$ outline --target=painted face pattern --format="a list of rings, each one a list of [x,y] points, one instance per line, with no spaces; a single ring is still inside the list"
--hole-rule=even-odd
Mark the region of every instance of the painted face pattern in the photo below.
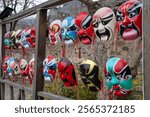
[[[128,0],[128,1],[122,4],[118,9],[116,13],[116,14],[118,29],[120,32],[120,34],[124,40],[134,40],[141,36],[142,34],[142,3],[140,1],[136,0]]]
[[[16,31],[11,31],[10,34],[10,38],[9,38],[11,41],[12,42],[11,45],[13,49],[18,49],[19,47],[18,43],[16,41],[15,34],[16,36]]]
[[[56,58],[55,60],[54,56],[50,55],[48,56],[47,56],[43,62],[43,71],[44,79],[48,81],[53,81],[55,78],[57,65]]]
[[[34,58],[32,58],[29,62],[29,75],[32,80],[33,80],[34,74]]]
[[[35,29],[34,27],[31,28],[27,27],[22,33],[21,38],[22,38],[23,46],[26,47],[24,48],[35,47],[36,34]]]
[[[77,36],[76,32],[75,21],[73,17],[67,17],[63,20],[62,25],[61,33],[62,35],[62,41],[67,45],[72,45],[76,40]]]
[[[77,28],[77,34],[82,44],[92,44],[90,43],[94,42],[94,40],[95,36],[93,27],[92,18],[87,12],[81,12],[76,16],[75,21]]]
[[[11,49],[11,45],[12,43],[10,39],[10,31],[6,33],[4,37],[4,42],[6,50],[7,49]]]
[[[24,76],[29,76],[29,67],[28,62],[24,59],[20,59],[19,64],[19,66],[21,70],[21,74]]]
[[[21,37],[22,31],[23,30],[18,29],[15,34],[15,43],[16,43],[18,48],[21,48],[23,45]]]
[[[99,69],[95,62],[94,62],[90,60],[83,60],[79,66],[80,75],[82,76],[82,80],[85,85],[89,88],[89,90],[93,92],[98,91],[101,89],[101,83],[99,73]]]
[[[103,8],[98,9],[95,13],[93,17],[93,23],[94,29],[96,36],[96,37],[98,40],[107,41],[113,39],[114,39],[116,24],[116,18],[114,13],[111,9],[107,7],[103,7]]]
[[[113,57],[113,58],[108,59],[104,68],[104,72],[106,77],[106,83],[108,87],[110,94],[112,94],[118,96],[124,96],[130,94],[132,90],[132,77],[129,66],[128,65],[126,61],[122,59],[117,57]]]
[[[77,85],[77,81],[74,68],[73,64],[70,62],[71,61],[66,58],[62,58],[58,63],[58,69],[61,80],[63,81],[65,86],[68,87]]]
[[[61,21],[59,20],[53,20],[55,21],[51,22],[49,29],[49,36],[48,34],[49,40],[51,45],[55,45],[61,41]]]
[[[8,75],[12,76],[14,74],[15,75],[19,75],[21,73],[20,69],[18,65],[15,61],[13,57],[10,57],[8,56],[4,58],[3,65],[2,66],[4,73],[8,73]]]
[[[14,61],[14,58],[9,56],[6,56],[3,61],[2,68],[3,68],[3,72],[6,74],[12,75],[13,73],[13,69],[11,69],[9,65],[11,64],[9,63]]]

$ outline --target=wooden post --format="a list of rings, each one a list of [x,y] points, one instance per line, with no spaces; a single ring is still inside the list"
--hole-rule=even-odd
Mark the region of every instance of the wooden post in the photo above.
[[[25,100],[25,91],[23,90],[21,90],[21,100]]]
[[[9,86],[10,88],[10,99],[13,100],[14,100],[14,91],[13,86]]]
[[[5,24],[1,24],[0,27],[0,77],[1,79],[3,75],[2,68],[2,62],[5,55],[5,48],[3,39],[6,32],[6,25]],[[4,97],[5,87],[4,89],[5,85],[1,83],[0,82],[1,87],[0,85],[0,100],[3,99],[4,99]]]
[[[45,57],[46,37],[46,28],[47,14],[47,10],[45,9],[41,9],[37,11],[37,18],[36,33],[36,42],[35,53],[34,74],[33,89],[33,100],[38,100],[38,97],[37,92],[39,91],[43,91],[44,81],[43,72],[42,74],[43,61]]]
[[[150,20],[150,1],[148,0],[144,0],[143,7],[143,66],[144,82],[144,99],[146,100],[150,100],[150,22],[149,24]]]

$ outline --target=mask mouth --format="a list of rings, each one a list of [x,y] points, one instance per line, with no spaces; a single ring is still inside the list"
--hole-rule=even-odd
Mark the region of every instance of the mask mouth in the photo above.
[[[110,32],[107,28],[103,28],[106,30],[103,32],[98,31],[100,30],[96,30],[96,34],[100,39],[101,40],[108,41],[110,37]]]
[[[65,38],[64,41],[66,45],[72,45],[74,41],[73,40],[72,38]]]
[[[134,40],[138,38],[139,34],[139,30],[138,29],[133,22],[133,20],[131,23],[126,26],[125,26],[121,24],[120,27],[120,33],[124,40]]]
[[[79,35],[78,36],[79,38],[83,45],[84,44],[91,44],[92,43],[92,39],[86,34],[82,35],[83,36]]]
[[[111,93],[116,95],[119,96],[126,95],[128,93],[127,90],[126,90],[119,85],[113,85],[113,89],[112,87]]]
[[[42,74],[44,75],[44,79],[47,81],[53,81],[53,76],[50,74],[46,73]]]

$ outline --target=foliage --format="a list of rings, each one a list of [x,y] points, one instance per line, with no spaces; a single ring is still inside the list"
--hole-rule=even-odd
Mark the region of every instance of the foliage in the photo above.
[[[45,84],[44,91],[52,93],[63,96],[73,99],[82,100],[94,100],[99,99],[98,96],[98,92],[90,92],[87,88],[82,82],[83,81],[79,80],[78,89],[77,87],[73,87],[69,88],[65,87],[60,79],[58,79],[52,82],[45,82]],[[128,96],[124,97],[114,97],[114,99],[121,100],[141,100],[143,99],[142,88],[142,71],[141,67],[138,71],[138,75],[137,76],[133,81],[133,89],[132,93]]]
[[[97,99],[97,94],[99,93],[95,92],[90,92],[87,88],[82,82],[82,81],[79,80],[79,83],[77,88],[76,86],[70,87],[65,87],[60,79],[58,79],[52,82],[46,82],[45,84],[44,91],[53,93],[59,95],[67,97],[72,99],[85,100],[93,100]]]

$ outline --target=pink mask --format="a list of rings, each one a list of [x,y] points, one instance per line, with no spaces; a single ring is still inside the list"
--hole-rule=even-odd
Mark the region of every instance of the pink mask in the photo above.
[[[56,20],[52,22],[51,23],[49,29],[49,36],[48,34],[49,40],[51,45],[55,45],[59,42],[61,41],[61,21],[60,20]]]

